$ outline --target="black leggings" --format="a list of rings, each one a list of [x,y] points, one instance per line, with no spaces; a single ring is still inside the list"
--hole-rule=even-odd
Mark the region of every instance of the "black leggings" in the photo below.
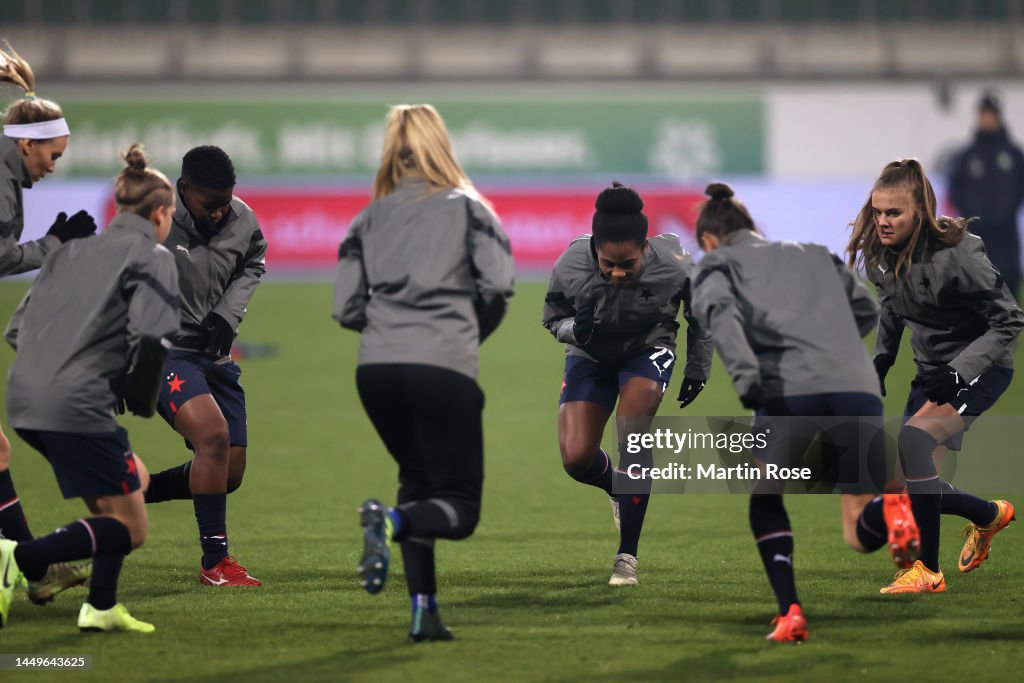
[[[356,375],[358,391],[365,410],[388,450],[399,466],[398,508],[409,523],[405,536],[422,539],[462,539],[472,534],[479,520],[483,478],[482,411],[485,397],[474,380],[457,372],[434,366],[414,364],[376,364],[359,366]]]

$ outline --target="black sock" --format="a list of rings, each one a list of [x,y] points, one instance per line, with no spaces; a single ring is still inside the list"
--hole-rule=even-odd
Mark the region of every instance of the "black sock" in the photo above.
[[[794,543],[790,524],[781,495],[751,495],[749,513],[750,525],[767,575],[778,602],[779,614],[783,615],[787,614],[791,605],[799,603],[796,591],[793,565]]]
[[[619,465],[615,474],[615,497],[619,505],[620,527],[620,544],[617,552],[637,556],[639,540],[649,503],[652,480],[648,478],[634,479],[628,475],[630,465],[636,464],[643,468],[653,467],[653,450],[644,449],[634,454],[629,454],[626,444],[619,444]]]
[[[887,529],[884,518],[883,505],[883,498],[879,496],[870,501],[862,511],[857,521],[856,530],[857,537],[862,547],[869,552],[873,552],[887,544]]]
[[[33,539],[30,531],[22,508],[11,478],[10,470],[0,471],[0,537],[19,542],[27,541]]]
[[[192,497],[189,481],[192,462],[191,460],[181,465],[151,475],[150,482],[145,494],[145,500],[146,504],[175,500],[188,499]]]
[[[395,507],[405,524],[402,538],[411,537],[428,539],[433,538],[445,538],[455,540],[467,538],[474,531],[480,517],[480,502],[479,498],[453,497],[431,498],[401,503]]]
[[[112,608],[116,603],[117,584],[125,556],[121,555],[111,555],[107,556],[100,556],[93,559],[88,601],[93,607],[99,610],[107,610]]]
[[[436,585],[434,539],[414,538],[407,538],[400,543],[405,574],[410,595],[423,594],[428,594],[432,595],[436,593]]]
[[[202,565],[204,569],[210,569],[228,556],[228,541],[226,533],[226,493],[216,493],[212,494],[196,494],[192,496],[196,518],[198,525],[201,545],[203,552]]]
[[[915,427],[904,427],[899,434],[899,453],[906,480],[907,490],[911,500],[911,506],[920,534],[921,553],[920,558],[925,567],[934,572],[939,571],[939,540],[940,520],[942,505],[942,490],[932,457],[932,453],[937,446],[937,441],[926,432]]]
[[[574,479],[582,483],[594,486],[605,491],[609,496],[613,495],[613,485],[615,470],[609,456],[603,449],[599,448],[595,456],[587,467],[578,473],[571,473]]]
[[[941,514],[949,514],[963,517],[979,526],[986,526],[994,521],[998,512],[998,507],[992,502],[979,498],[959,489],[950,483],[940,480],[939,484],[942,493],[941,500]]]
[[[97,556],[124,555],[131,551],[131,537],[127,527],[112,517],[101,516],[78,520],[46,536],[18,544],[15,550],[15,559],[22,572],[28,580],[38,580],[44,576],[49,565],[54,563],[78,560]]]

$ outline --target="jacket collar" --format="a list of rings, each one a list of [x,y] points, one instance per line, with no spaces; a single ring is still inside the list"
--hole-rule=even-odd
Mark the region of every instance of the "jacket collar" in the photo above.
[[[111,220],[106,229],[108,231],[113,230],[130,232],[141,236],[151,241],[156,241],[152,223],[136,214],[127,212],[120,212]]]
[[[16,144],[14,140],[5,136],[0,136],[0,159],[23,188],[28,189],[33,186],[32,180],[28,173]]]
[[[722,246],[736,246],[745,244],[756,243],[765,241],[762,236],[751,230],[743,229],[731,233],[725,236],[721,240]]]

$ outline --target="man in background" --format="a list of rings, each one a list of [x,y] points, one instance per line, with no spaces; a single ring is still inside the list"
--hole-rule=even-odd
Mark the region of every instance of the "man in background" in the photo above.
[[[986,93],[978,103],[978,123],[974,141],[957,155],[953,163],[949,184],[949,198],[959,215],[966,217],[979,217],[979,221],[971,225],[970,230],[983,238],[990,259],[999,271],[1013,295],[1019,299],[1021,275],[1020,241],[1017,223],[1017,214],[1024,199],[1024,153],[1010,140],[1002,114],[1002,103],[995,93]]]

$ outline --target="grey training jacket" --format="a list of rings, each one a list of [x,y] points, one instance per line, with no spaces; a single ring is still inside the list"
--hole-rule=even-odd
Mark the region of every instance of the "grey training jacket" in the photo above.
[[[611,284],[600,271],[589,234],[574,240],[556,262],[550,280],[543,311],[543,324],[559,342],[566,343],[566,355],[585,357],[598,362],[622,362],[649,346],[660,346],[675,350],[679,324],[676,320],[681,302],[688,325],[685,375],[695,379],[709,378],[713,351],[709,336],[690,313],[690,278],[694,267],[692,257],[681,247],[677,235],[665,234],[648,238],[648,247],[641,270],[628,286],[620,288]],[[595,305],[595,331],[586,345],[579,345],[572,331],[577,310],[591,303]]]
[[[178,268],[181,300],[181,328],[172,341],[177,348],[200,351],[207,334],[199,324],[211,312],[222,316],[236,333],[247,311],[247,306],[266,269],[265,260],[267,245],[253,211],[239,198],[233,197],[229,214],[222,228],[210,241],[197,232],[193,218],[179,196],[170,234],[164,244],[174,257]]]
[[[23,189],[31,188],[33,184],[22,161],[20,153],[14,141],[6,136],[0,136],[0,276],[25,272],[40,267],[46,255],[61,244],[57,236],[49,235],[37,240],[19,244],[24,227]]]
[[[923,245],[906,274],[898,280],[893,273],[897,255],[887,249],[877,268],[866,274],[878,290],[881,308],[875,354],[897,356],[905,324],[912,330],[911,340],[919,375],[948,363],[969,383],[994,365],[1012,368],[1014,346],[1024,324],[1024,314],[988,258],[981,238],[968,232],[957,246]]]
[[[507,300],[513,295],[514,267],[509,241],[496,216],[481,201],[457,189],[432,190],[423,179],[402,177],[393,193],[372,202],[355,218],[339,250],[332,317],[344,327],[362,332],[359,365],[393,363],[433,365],[477,378],[480,338],[496,328],[504,313]]]
[[[742,397],[754,383],[760,383],[767,397],[849,392],[880,396],[880,385],[862,339],[876,325],[878,306],[865,285],[822,245],[769,241],[747,229],[726,235],[719,248],[707,254],[698,266],[694,282],[694,312],[700,322],[710,329],[714,344],[728,370],[736,392]]]
[[[126,373],[138,347],[145,342],[160,342],[177,331],[180,319],[176,267],[170,252],[155,241],[151,222],[133,214],[120,213],[101,235],[69,241],[51,254],[6,328],[5,338],[18,352],[9,372],[7,402],[10,424],[17,428],[65,432],[92,433],[113,431],[117,426],[114,413],[115,397],[108,382]]]

